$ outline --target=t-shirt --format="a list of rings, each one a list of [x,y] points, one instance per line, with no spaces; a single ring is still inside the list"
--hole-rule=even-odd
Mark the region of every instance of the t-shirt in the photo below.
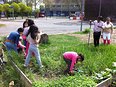
[[[72,61],[71,63],[70,70],[71,72],[73,69],[74,65],[75,65],[78,58],[78,54],[75,52],[65,52],[63,55],[65,59],[68,59]]]
[[[94,22],[91,23],[94,24],[94,27],[93,30],[94,32],[100,32],[102,28],[99,28],[103,26],[104,22],[102,21],[99,22],[96,20]],[[100,26],[100,27],[99,26]]]
[[[111,30],[113,30],[113,25],[110,21],[107,25],[107,22],[105,22],[103,26],[103,32],[107,33],[111,33]]]

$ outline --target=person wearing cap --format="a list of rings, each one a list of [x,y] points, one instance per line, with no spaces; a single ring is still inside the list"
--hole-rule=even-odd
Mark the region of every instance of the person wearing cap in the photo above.
[[[111,40],[111,35],[113,32],[113,22],[112,24],[111,19],[112,18],[108,17],[107,16],[106,21],[103,26],[102,28],[103,28],[102,32],[103,34],[103,38],[104,46],[106,44],[110,44],[111,42],[110,38]]]
[[[84,56],[81,54],[77,54],[77,52],[74,52],[70,51],[72,52],[67,52],[63,53],[63,58],[67,65],[67,68],[64,72],[64,74],[71,74],[69,75],[74,74],[73,70],[76,63],[80,61],[81,63],[84,59]]]
[[[93,30],[93,34],[94,44],[95,48],[97,46],[99,46],[99,41],[101,34],[102,27],[104,23],[102,20],[103,20],[102,16],[98,16],[97,20],[93,21],[92,24],[94,25]]]

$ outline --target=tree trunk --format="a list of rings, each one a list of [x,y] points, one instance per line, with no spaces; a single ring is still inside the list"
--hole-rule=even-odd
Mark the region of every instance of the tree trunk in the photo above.
[[[41,38],[39,43],[46,44],[48,43],[48,35],[44,33],[45,34],[41,34]]]

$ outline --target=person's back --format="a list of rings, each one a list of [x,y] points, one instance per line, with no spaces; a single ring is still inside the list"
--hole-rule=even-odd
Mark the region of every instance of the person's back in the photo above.
[[[20,40],[18,39],[20,36],[18,32],[11,32],[9,36],[8,35],[7,40],[10,40],[15,44],[19,43],[16,41]]]
[[[75,61],[78,55],[76,52],[65,52],[63,55],[64,57],[71,60],[75,59]]]
[[[19,40],[20,34],[22,36],[24,29],[22,28],[18,28],[17,32],[11,32],[9,36],[7,38],[5,42],[5,46],[6,46],[8,51],[13,50],[16,52],[17,52],[17,47]]]

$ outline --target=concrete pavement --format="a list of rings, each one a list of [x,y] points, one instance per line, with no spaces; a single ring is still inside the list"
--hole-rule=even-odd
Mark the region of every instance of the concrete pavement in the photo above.
[[[40,31],[41,31],[48,34],[55,34],[70,33],[80,31],[80,25],[81,27],[80,22],[80,20],[70,20],[67,18],[39,18],[35,19],[33,18],[34,21],[37,26],[39,27]],[[8,35],[10,32],[15,31],[20,27],[22,27],[23,23],[25,19],[18,19],[16,20],[0,20],[0,24],[4,24],[6,25],[5,27],[1,27],[0,30],[0,36],[3,35]],[[85,23],[83,23],[83,31],[85,28],[89,28],[89,24]]]

